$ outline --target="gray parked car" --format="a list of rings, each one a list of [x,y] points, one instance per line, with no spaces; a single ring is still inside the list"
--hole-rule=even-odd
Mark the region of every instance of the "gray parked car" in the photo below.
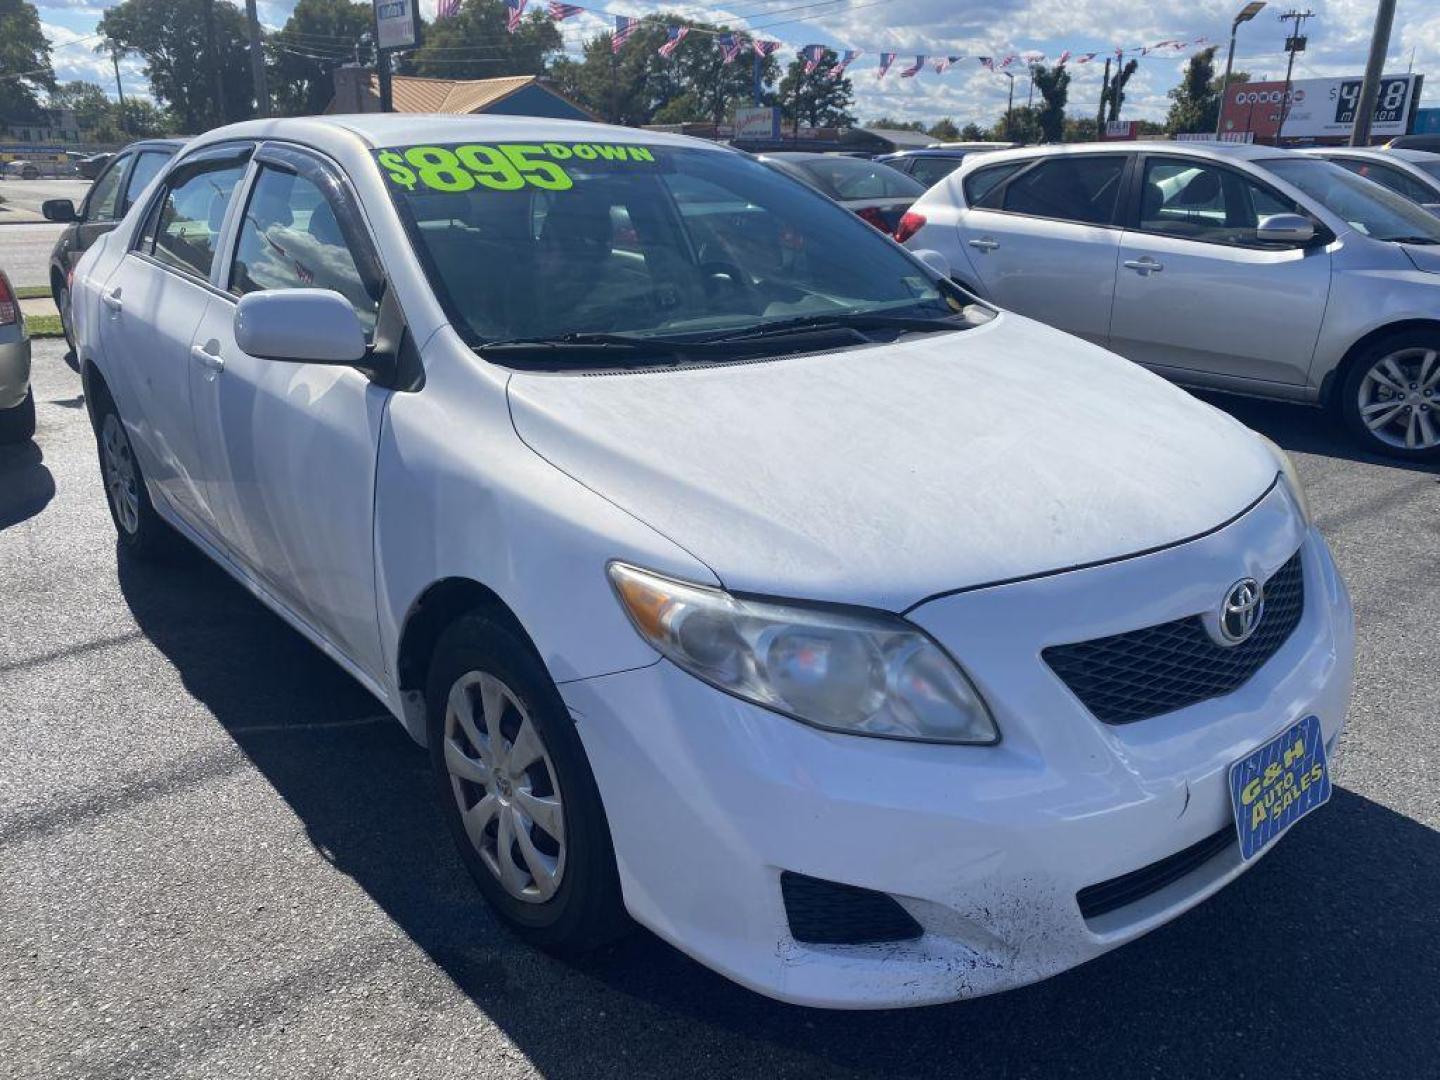
[[[7,276],[0,269],[0,444],[21,442],[31,438],[35,430],[35,408],[30,382],[30,345],[16,296]]]

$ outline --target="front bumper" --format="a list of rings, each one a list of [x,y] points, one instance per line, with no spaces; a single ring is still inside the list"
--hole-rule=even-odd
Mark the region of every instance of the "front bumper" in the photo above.
[[[12,408],[21,404],[29,394],[31,365],[31,349],[29,340],[21,325],[0,326],[0,410]]]
[[[1331,748],[1343,726],[1353,678],[1353,620],[1348,596],[1319,533],[1305,531],[1279,485],[1252,512],[1206,538],[1111,565],[951,596],[923,605],[910,616],[954,651],[992,706],[1003,737],[995,748],[927,745],[832,734],[809,728],[716,691],[667,663],[561,686],[584,742],[607,810],[627,906],[636,919],[696,959],[763,994],[800,1004],[857,1008],[918,1005],[1008,989],[1061,972],[1153,929],[1212,894],[1244,870],[1235,844],[1183,877],[1129,905],[1086,920],[1075,897],[1080,889],[1154,863],[1223,829],[1231,816],[1226,779],[1228,765],[1302,716],[1316,714]],[[1058,641],[1098,636],[1207,610],[1235,578],[1251,572],[1262,580],[1301,547],[1307,597],[1303,619],[1282,648],[1251,680],[1230,695],[1132,724],[1112,727],[1095,720],[1044,665],[1039,650]],[[886,893],[898,900],[924,929],[918,939],[884,944],[825,946],[800,944],[790,934],[778,879],[786,870]]]

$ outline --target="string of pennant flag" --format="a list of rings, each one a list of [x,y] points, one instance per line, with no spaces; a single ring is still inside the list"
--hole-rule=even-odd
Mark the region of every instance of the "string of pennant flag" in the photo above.
[[[690,34],[709,36],[721,51],[725,65],[751,54],[763,59],[783,49],[783,42],[737,31],[720,31],[705,27],[670,25],[657,53],[669,60]],[[931,55],[919,54],[898,72],[900,78],[913,78],[928,69],[940,76],[962,61],[973,61],[992,72],[1005,73],[1014,65],[1042,64],[1048,59],[1043,52],[1028,50],[1003,56]],[[1083,65],[1113,56],[1122,62],[1128,53],[1144,57],[1156,53],[1176,54],[1212,44],[1207,37],[1186,40],[1169,39],[1152,44],[1075,53],[1064,49],[1055,60],[1055,66]],[[546,16],[557,23],[587,12],[613,21],[611,51],[618,55],[644,22],[644,17],[623,15],[558,0],[548,0]],[[835,49],[823,44],[808,44],[796,50],[807,76],[823,66],[828,51],[837,58],[824,72],[830,78],[841,78],[854,61],[867,54],[861,49]],[[530,0],[504,0],[507,11],[507,28],[512,34],[518,30]],[[876,80],[883,80],[901,55],[895,51],[877,52]],[[436,21],[458,14],[460,0],[438,0]]]

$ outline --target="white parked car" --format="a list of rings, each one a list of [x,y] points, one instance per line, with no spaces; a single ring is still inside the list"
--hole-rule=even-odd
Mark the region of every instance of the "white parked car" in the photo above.
[[[1440,217],[1323,159],[1266,147],[1191,143],[1109,143],[996,152],[977,157],[917,200],[897,234],[912,248],[937,250],[948,259],[956,278],[989,301],[1096,342],[1183,384],[1257,396],[1334,405],[1363,446],[1416,461],[1440,458]]]
[[[1440,213],[1440,154],[1419,150],[1374,148],[1326,147],[1303,150],[1305,154],[1329,160],[1422,206],[1434,213]]]
[[[1350,602],[1284,454],[1222,413],[1104,350],[973,300],[850,213],[739,152],[653,132],[527,118],[376,116],[256,121],[208,133],[179,154],[143,202],[82,258],[75,275],[74,321],[106,488],[124,552],[153,555],[178,531],[375,693],[429,752],[443,812],[482,894],[529,941],[573,948],[608,939],[632,918],[731,979],[786,1001],[851,1008],[919,1004],[1014,987],[1080,963],[1168,921],[1231,881],[1329,792],[1328,762],[1350,701],[1354,644]]]

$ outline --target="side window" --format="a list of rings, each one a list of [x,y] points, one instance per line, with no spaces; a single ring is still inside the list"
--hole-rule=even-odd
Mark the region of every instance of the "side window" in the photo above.
[[[228,287],[236,296],[263,289],[325,288],[337,291],[352,303],[368,336],[374,330],[378,305],[369,292],[329,201],[313,181],[284,170],[264,166],[258,175],[240,228]]]
[[[1112,223],[1125,162],[1124,156],[1077,155],[1052,158],[1027,171],[1005,186],[1003,197],[1003,209],[1014,213],[1098,225]]]
[[[169,159],[169,155],[162,152],[146,151],[139,154],[126,186],[126,192],[118,215],[123,216],[158,173],[162,170]]]
[[[966,201],[969,206],[996,209],[1000,209],[998,186],[1028,162],[1018,161],[991,166],[977,170],[966,177],[963,184]],[[994,199],[986,199],[994,193]]]
[[[168,188],[157,202],[152,217],[142,232],[140,250],[149,252],[159,261],[208,280],[214,258],[215,246],[231,196],[246,167],[246,162],[228,158],[196,171],[182,170],[179,181]]]
[[[1413,201],[1423,203],[1434,201],[1434,197],[1428,190],[1396,168],[1375,162],[1356,159],[1339,158],[1334,161],[1348,170],[1379,184]]]
[[[83,218],[86,222],[114,221],[122,214],[117,212],[121,182],[131,159],[129,155],[124,155],[113,160],[105,170],[94,182],[86,202]]]
[[[914,159],[910,172],[913,177],[927,188],[937,183],[959,167],[961,160],[957,158],[925,157]]]
[[[1294,203],[1230,169],[1197,160],[1150,158],[1146,163],[1141,197],[1140,230],[1210,243],[1245,246],[1257,245],[1256,229],[1259,219],[1276,213],[1302,213]]]

